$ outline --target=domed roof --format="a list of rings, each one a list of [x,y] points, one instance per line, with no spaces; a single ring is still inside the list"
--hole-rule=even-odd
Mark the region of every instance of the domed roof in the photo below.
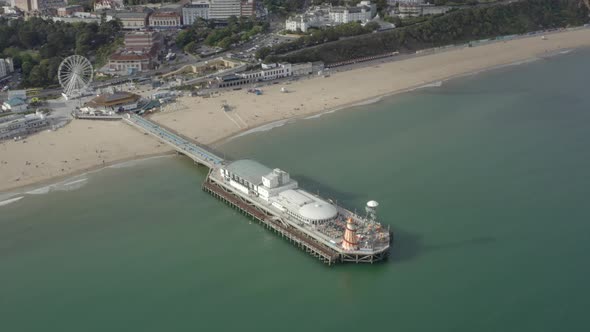
[[[332,219],[337,216],[337,212],[336,208],[332,205],[328,203],[321,203],[316,201],[302,206],[298,212],[301,216],[307,219],[314,220],[319,220]]]
[[[377,201],[372,200],[368,202],[367,201],[367,206],[372,208],[376,208],[379,205]]]

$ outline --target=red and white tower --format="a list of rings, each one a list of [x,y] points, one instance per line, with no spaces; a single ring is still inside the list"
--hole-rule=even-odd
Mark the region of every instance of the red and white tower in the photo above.
[[[356,235],[356,226],[353,221],[352,218],[348,218],[342,244],[343,249],[350,250],[358,250],[358,241]]]

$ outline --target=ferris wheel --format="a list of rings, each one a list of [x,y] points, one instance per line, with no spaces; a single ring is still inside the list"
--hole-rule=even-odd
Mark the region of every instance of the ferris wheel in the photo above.
[[[67,98],[78,96],[88,87],[93,77],[93,69],[92,65],[88,59],[79,55],[73,55],[64,59],[61,63],[58,69],[58,80],[63,89],[63,95]]]

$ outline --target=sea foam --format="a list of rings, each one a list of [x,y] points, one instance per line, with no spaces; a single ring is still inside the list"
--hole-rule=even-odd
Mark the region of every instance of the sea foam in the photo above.
[[[14,203],[24,198],[24,196],[20,196],[18,197],[17,197],[9,199],[2,201],[0,201],[0,207],[3,206],[13,203]]]

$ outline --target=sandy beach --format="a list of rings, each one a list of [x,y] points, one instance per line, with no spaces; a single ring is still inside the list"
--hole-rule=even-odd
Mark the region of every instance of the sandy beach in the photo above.
[[[259,96],[246,92],[247,88],[236,91],[228,91],[210,98],[196,97],[181,97],[176,106],[167,106],[164,112],[153,115],[152,119],[200,143],[214,145],[233,135],[279,120],[302,117],[348,106],[401,92],[430,83],[551,54],[559,50],[590,46],[590,28],[548,35],[547,41],[538,36],[468,48],[459,49],[397,61],[393,61],[358,69],[334,73],[327,77],[320,77],[261,87],[264,93]],[[103,122],[78,120],[55,132],[44,132],[27,138],[26,143],[9,141],[0,143],[0,192],[13,188],[68,175],[124,160],[140,158],[150,155],[165,153],[170,150],[158,141],[141,133],[123,122]],[[224,113],[222,104],[227,104],[232,110]],[[287,93],[280,92],[282,87],[287,88]]]
[[[46,131],[28,137],[20,141],[6,141],[0,142],[0,192],[14,188],[63,177],[130,159],[135,159],[168,152],[170,148],[132,128],[123,122],[101,121],[81,121],[73,121],[64,128],[54,132]]]

